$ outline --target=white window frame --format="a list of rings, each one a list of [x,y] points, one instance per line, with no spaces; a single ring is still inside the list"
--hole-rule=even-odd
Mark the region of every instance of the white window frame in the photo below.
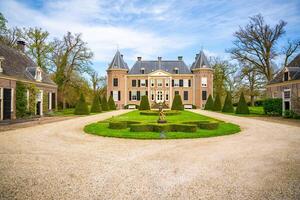
[[[118,101],[118,91],[114,90],[113,91],[113,99],[114,101]]]
[[[169,87],[170,83],[170,80],[169,79],[165,79],[165,87]]]
[[[168,101],[169,101],[169,91],[166,91],[165,94],[165,100]]]
[[[179,79],[174,79],[174,87],[179,87]]]
[[[188,79],[184,79],[183,82],[183,87],[189,87],[189,80]]]
[[[141,79],[140,82],[140,86],[142,87],[146,87],[146,80],[145,79]]]
[[[154,101],[155,99],[155,95],[154,91],[151,90],[151,101]]]
[[[137,91],[132,91],[131,94],[131,100],[133,101],[137,101]]]
[[[155,83],[154,79],[150,79],[150,86],[153,87],[155,86]]]
[[[207,77],[202,77],[201,79],[201,83],[202,87],[207,87]]]
[[[163,85],[163,80],[162,79],[158,79],[156,80],[157,84],[157,87],[162,87]]]

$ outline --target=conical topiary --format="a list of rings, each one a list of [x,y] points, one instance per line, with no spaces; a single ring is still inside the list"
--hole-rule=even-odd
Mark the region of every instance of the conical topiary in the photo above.
[[[182,103],[181,96],[178,94],[176,94],[173,100],[173,101],[172,105],[171,110],[184,110],[184,107]]]
[[[116,106],[112,95],[110,95],[108,102],[108,106],[109,110],[116,110]]]
[[[240,98],[235,112],[237,113],[235,114],[249,114],[249,109],[244,96],[243,92],[242,91]]]
[[[95,95],[93,101],[91,108],[91,112],[94,113],[98,113],[102,112],[102,110],[98,95]]]
[[[145,95],[143,96],[142,97],[140,104],[139,110],[150,110],[150,104],[149,106],[148,96]]]
[[[205,108],[203,109],[208,110],[213,110],[214,103],[213,99],[211,95],[210,94],[205,105]]]
[[[89,110],[87,103],[86,104],[85,99],[82,93],[81,92],[80,98],[76,105],[74,113],[76,115],[88,115],[90,113]]]
[[[103,112],[104,111],[108,111],[109,109],[106,97],[107,96],[103,96],[102,99],[101,104]]]
[[[232,100],[231,93],[229,92],[227,92],[227,94],[224,104],[222,111],[223,112],[229,113],[233,113],[234,112],[234,108],[232,104]]]
[[[219,94],[217,94],[215,99],[213,107],[213,111],[221,111],[222,107],[220,98]]]

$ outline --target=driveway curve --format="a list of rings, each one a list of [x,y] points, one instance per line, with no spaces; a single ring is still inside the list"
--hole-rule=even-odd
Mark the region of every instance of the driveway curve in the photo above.
[[[139,140],[108,138],[84,134],[82,129],[84,125],[129,111],[121,110],[91,116],[76,118],[64,121],[4,132],[0,132],[0,199],[300,199],[300,131],[299,127],[247,118],[227,115],[199,110],[192,111],[241,125],[242,130],[240,133],[222,137],[176,140]]]

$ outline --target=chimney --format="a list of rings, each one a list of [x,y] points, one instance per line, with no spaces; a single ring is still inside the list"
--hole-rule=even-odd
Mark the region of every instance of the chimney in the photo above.
[[[162,57],[158,57],[158,61],[161,61],[162,59]]]
[[[123,54],[121,54],[122,59],[123,58]]]
[[[182,61],[183,60],[183,56],[178,56],[178,61]]]
[[[17,47],[21,52],[25,52],[25,43],[26,45],[25,41],[18,40],[17,43]]]
[[[197,53],[195,58],[196,60],[199,55],[200,54],[198,54]]]
[[[137,57],[137,60],[140,61],[141,61],[142,57]]]

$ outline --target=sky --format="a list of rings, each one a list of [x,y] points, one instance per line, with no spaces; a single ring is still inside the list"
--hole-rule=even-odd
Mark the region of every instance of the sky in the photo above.
[[[121,0],[0,0],[0,10],[8,21],[8,26],[31,27],[41,27],[50,33],[51,38],[62,38],[67,31],[74,33],[82,33],[83,39],[94,53],[93,63],[92,67],[103,76],[117,49],[119,49],[130,68],[139,56],[144,60],[155,60],[159,56],[167,60],[177,59],[177,56],[182,56],[187,65],[192,65],[196,55],[202,48],[208,56],[218,56],[229,60],[230,56],[225,50],[231,48],[234,39],[233,33],[248,23],[250,17],[260,13],[264,16],[267,23],[273,25],[282,20],[287,21],[286,33],[277,45],[281,47],[287,39],[299,39],[300,33],[300,0],[192,0],[161,0],[157,1],[135,0],[131,1]]]

